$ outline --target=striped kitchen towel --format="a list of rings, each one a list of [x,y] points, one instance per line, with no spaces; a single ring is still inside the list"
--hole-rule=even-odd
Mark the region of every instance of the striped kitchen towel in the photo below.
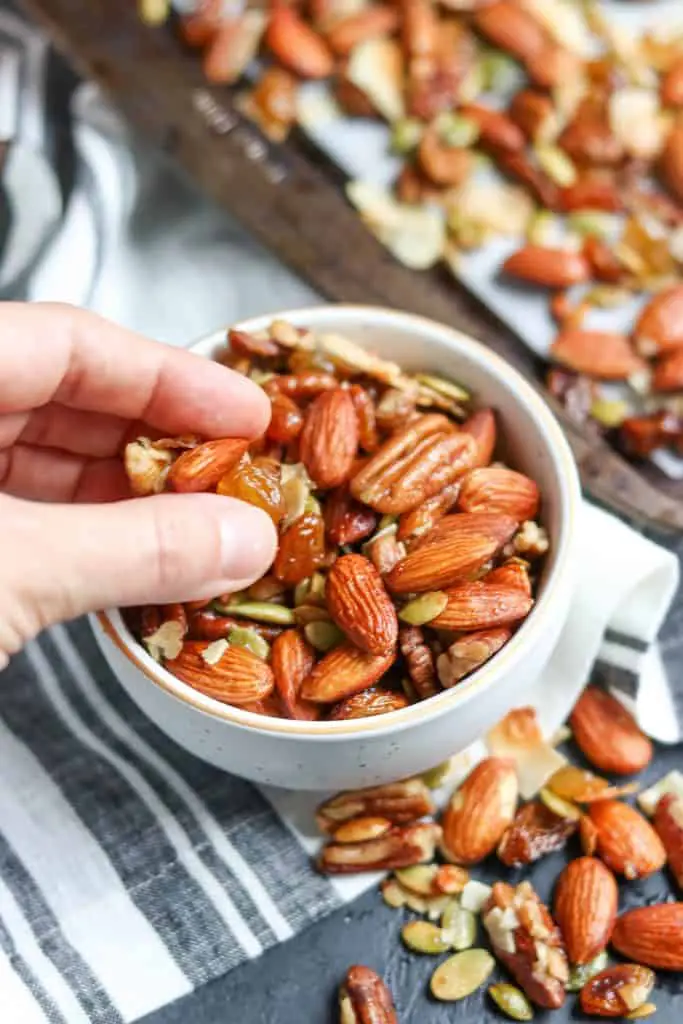
[[[85,622],[52,629],[15,658],[0,679],[0,1019],[8,1024],[110,1024],[133,1021],[220,975],[354,897],[374,880],[330,882],[311,871],[313,799],[254,787],[198,761],[176,745],[139,712],[113,678]],[[0,10],[0,295],[13,298],[65,300],[83,304],[157,338],[179,344],[245,315],[318,301],[312,293],[140,144],[133,144],[120,122],[91,85],[79,85],[35,32],[12,12]],[[676,585],[676,559],[603,514],[585,506],[581,587],[559,652],[544,676],[539,702],[547,727],[563,716],[597,654],[609,669],[609,682],[633,695],[642,722],[663,741],[675,741],[683,714],[653,641]],[[607,620],[613,629],[600,647]]]

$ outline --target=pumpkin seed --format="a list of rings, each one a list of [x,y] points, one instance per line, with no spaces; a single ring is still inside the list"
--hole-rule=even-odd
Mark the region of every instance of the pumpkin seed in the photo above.
[[[532,1006],[522,991],[514,986],[506,983],[500,983],[489,987],[488,992],[498,1007],[508,1016],[514,1020],[521,1021],[527,1021],[532,1020],[534,1015]]]
[[[451,898],[449,895],[433,896],[425,899],[426,913],[428,920],[433,921],[437,921],[441,918]]]
[[[311,586],[311,578],[302,579],[295,587],[294,592],[294,603],[295,607],[305,603],[310,592]]]
[[[468,949],[451,956],[437,967],[430,980],[430,989],[434,997],[441,1001],[456,1001],[468,996],[478,989],[489,977],[495,966],[494,958],[484,949]]]
[[[567,154],[560,147],[550,144],[537,144],[534,149],[539,165],[552,181],[561,187],[569,187],[575,184],[577,179],[577,171],[573,162]]]
[[[618,427],[629,414],[629,406],[626,401],[618,399],[611,400],[599,397],[593,400],[590,409],[590,416],[603,426],[609,429]]]
[[[450,112],[445,112],[436,118],[435,125],[440,141],[449,147],[468,148],[474,144],[479,137],[480,131],[479,127],[471,118]]]
[[[452,759],[449,759],[422,774],[421,779],[429,789],[438,789],[444,783],[452,768]]]
[[[163,24],[169,16],[170,10],[170,0],[139,0],[138,6],[141,19],[148,25],[155,26]]]
[[[231,630],[228,637],[229,644],[246,649],[264,661],[268,659],[270,652],[270,647],[268,643],[256,630],[238,627]]]
[[[402,118],[395,122],[392,127],[391,138],[391,148],[393,152],[399,155],[406,155],[416,148],[420,141],[423,130],[423,126],[422,122],[414,118]]]
[[[465,388],[453,381],[434,375],[419,374],[416,378],[421,384],[444,396],[457,402],[469,402],[471,399],[471,394]]]
[[[608,955],[604,950],[592,960],[584,964],[571,966],[569,978],[565,986],[566,990],[570,992],[574,992],[578,991],[592,978],[603,970],[608,965]]]
[[[448,603],[448,595],[444,592],[436,591],[423,594],[406,604],[400,611],[398,616],[402,621],[414,626],[421,626],[433,620],[444,610]]]
[[[543,787],[539,792],[539,796],[544,805],[557,816],[565,819],[578,821],[581,817],[581,811],[576,805],[560,797],[547,787]]]
[[[397,516],[390,514],[384,514],[379,521],[377,533],[381,532],[391,526],[396,525],[398,521]]]
[[[415,952],[424,954],[437,955],[449,949],[449,942],[443,935],[441,929],[436,925],[427,921],[411,921],[404,925],[401,931],[401,937],[406,946]]]
[[[220,614],[231,615],[277,625],[293,625],[295,621],[294,612],[285,606],[274,602],[245,602],[226,605],[221,602],[214,602],[214,607]]]
[[[626,1014],[626,1019],[630,1020],[647,1018],[653,1015],[656,1011],[656,1005],[650,1002],[646,1002],[639,1007]]]
[[[305,626],[313,622],[330,622],[331,618],[329,613],[326,608],[306,602],[295,609],[294,614],[296,621],[298,625]]]
[[[519,75],[517,64],[508,56],[497,50],[485,51],[480,60],[481,69],[483,78],[483,90],[493,92],[498,94],[507,92],[518,79]]]
[[[428,909],[428,902],[425,898],[413,893],[408,890],[404,890],[405,894],[405,906],[416,913],[421,914],[426,914]]]
[[[395,870],[395,876],[403,887],[421,896],[430,896],[435,895],[433,887],[433,883],[438,869],[437,865],[433,864],[429,865],[417,865]]]
[[[340,629],[333,623],[329,621],[313,621],[304,626],[304,633],[309,643],[317,650],[322,652],[326,652],[339,645],[344,639],[344,635]]]
[[[394,878],[384,879],[380,887],[383,900],[389,906],[395,909],[403,907],[406,903],[406,893]]]
[[[475,941],[477,925],[474,913],[463,908],[457,899],[450,899],[441,919],[441,925],[444,935],[448,936],[450,945],[457,951],[467,950],[473,946]]]
[[[555,217],[550,211],[544,210],[538,210],[530,219],[527,230],[527,239],[529,243],[543,246],[552,244],[553,238],[557,230],[557,222]]]

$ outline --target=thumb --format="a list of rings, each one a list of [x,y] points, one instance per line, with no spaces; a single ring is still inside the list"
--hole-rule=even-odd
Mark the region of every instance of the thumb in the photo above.
[[[4,497],[0,505],[0,521],[5,518],[8,560],[0,573],[5,588],[29,617],[36,616],[37,628],[28,627],[29,636],[46,625],[89,611],[114,606],[192,600],[241,589],[263,575],[272,563],[276,547],[276,533],[272,522],[264,511],[229,497],[205,494],[163,494],[155,497],[91,506],[42,505]],[[0,597],[0,615],[6,601]]]

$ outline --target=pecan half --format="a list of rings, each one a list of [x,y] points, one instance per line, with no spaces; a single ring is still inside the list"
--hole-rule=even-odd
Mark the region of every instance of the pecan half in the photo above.
[[[434,813],[435,805],[429,789],[421,779],[409,779],[400,782],[357,790],[342,792],[319,806],[316,815],[316,820],[319,827],[324,833],[333,833],[340,823],[360,816],[383,817],[395,824],[407,824]]]
[[[358,965],[350,967],[339,992],[340,1024],[398,1024],[391,994],[387,986],[377,974],[368,967]]]
[[[414,687],[421,699],[432,696],[438,692],[434,655],[430,647],[426,644],[422,628],[415,626],[400,627],[399,634],[399,645],[401,653],[405,659],[409,675]]]
[[[381,837],[360,843],[328,843],[319,854],[316,867],[325,874],[347,874],[378,870],[386,870],[430,862],[434,858],[435,849],[441,835],[441,828],[433,823],[419,823],[414,825],[396,826]]]

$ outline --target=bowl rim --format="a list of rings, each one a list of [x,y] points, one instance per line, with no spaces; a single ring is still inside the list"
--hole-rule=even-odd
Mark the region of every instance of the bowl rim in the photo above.
[[[556,597],[572,575],[571,556],[574,545],[581,492],[577,469],[566,437],[548,406],[517,369],[477,340],[450,326],[419,315],[372,305],[339,303],[310,306],[254,316],[238,322],[235,326],[247,330],[259,330],[276,319],[300,323],[317,320],[331,310],[350,319],[368,317],[378,324],[400,323],[404,328],[414,325],[417,335],[439,331],[445,344],[454,349],[468,348],[487,369],[491,364],[494,374],[513,382],[517,398],[525,405],[540,428],[557,468],[559,495],[562,512],[553,565],[541,595],[527,618],[507,644],[479,669],[463,682],[432,697],[384,715],[332,722],[306,721],[269,717],[207,697],[170,673],[146,652],[128,629],[118,608],[96,613],[93,618],[110,641],[144,677],[169,695],[210,717],[223,720],[241,729],[315,741],[341,740],[352,735],[376,735],[400,732],[420,721],[427,721],[463,704],[493,684],[496,678],[512,672],[552,616]],[[207,349],[224,341],[227,328],[220,328],[188,345],[188,350]]]

